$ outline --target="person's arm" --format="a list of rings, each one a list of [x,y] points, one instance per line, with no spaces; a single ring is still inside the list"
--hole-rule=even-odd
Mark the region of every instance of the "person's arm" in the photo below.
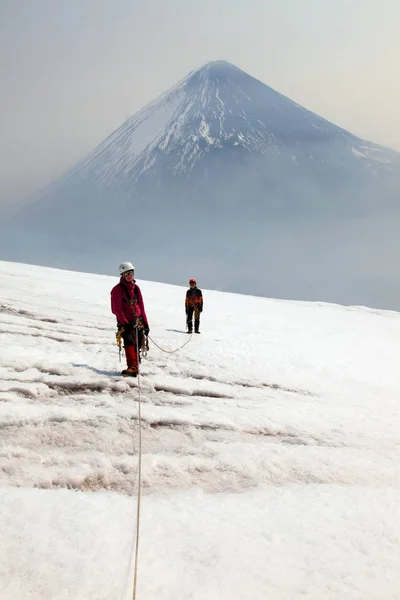
[[[189,289],[186,293],[185,306],[185,311],[186,315],[188,313],[189,301]]]
[[[148,325],[148,321],[147,316],[145,310],[142,294],[140,289],[137,285],[136,287],[137,295],[137,300],[141,313],[141,317],[144,325]]]
[[[128,322],[124,314],[122,304],[122,293],[121,286],[117,285],[112,289],[111,294],[111,309],[112,313],[116,316],[117,322],[121,324],[125,324]]]

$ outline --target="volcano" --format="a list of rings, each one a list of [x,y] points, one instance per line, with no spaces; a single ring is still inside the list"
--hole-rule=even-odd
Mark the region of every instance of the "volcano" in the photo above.
[[[400,190],[400,155],[394,151],[361,139],[299,105],[226,61],[213,61],[192,72],[125,122],[71,170],[40,192],[9,222],[1,248],[4,258],[68,268],[108,273],[122,260],[139,261],[146,269],[146,278],[178,282],[195,268],[205,277],[205,283],[234,291],[243,291],[232,272],[240,254],[246,256],[246,264],[257,265],[253,275],[241,273],[240,280],[249,293],[278,293],[257,284],[264,257],[276,251],[272,238],[290,222],[292,246],[293,231],[304,230],[304,224],[315,220],[338,219],[343,221],[397,210]],[[298,254],[296,246],[291,253]]]

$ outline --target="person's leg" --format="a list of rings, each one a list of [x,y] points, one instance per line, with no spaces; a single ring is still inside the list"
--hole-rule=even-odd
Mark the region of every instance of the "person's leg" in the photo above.
[[[136,347],[136,343],[135,336],[136,332],[135,331],[131,334],[123,334],[124,343],[124,347],[127,364],[127,369],[122,372],[123,375],[132,376],[136,376],[138,371],[138,359]]]
[[[195,318],[194,321],[195,329],[195,333],[201,333],[199,332],[200,318],[200,313],[198,307],[196,306],[194,313]]]
[[[194,309],[191,305],[188,309],[187,318],[187,323],[188,333],[192,333],[193,329],[193,315]]]

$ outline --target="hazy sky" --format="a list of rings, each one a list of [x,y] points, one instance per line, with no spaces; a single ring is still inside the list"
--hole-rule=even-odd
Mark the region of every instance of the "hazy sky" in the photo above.
[[[0,0],[0,205],[19,200],[34,192],[74,164],[138,109],[192,70],[211,60],[228,60],[290,98],[359,136],[400,150],[400,0]]]

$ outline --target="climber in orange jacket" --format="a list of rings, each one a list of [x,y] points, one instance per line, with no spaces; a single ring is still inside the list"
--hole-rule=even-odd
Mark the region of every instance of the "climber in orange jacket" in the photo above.
[[[186,293],[185,306],[185,310],[187,317],[187,325],[189,335],[193,332],[193,314],[194,318],[195,333],[199,334],[200,314],[203,309],[203,298],[201,290],[197,286],[197,281],[193,278],[189,280],[190,287]]]

